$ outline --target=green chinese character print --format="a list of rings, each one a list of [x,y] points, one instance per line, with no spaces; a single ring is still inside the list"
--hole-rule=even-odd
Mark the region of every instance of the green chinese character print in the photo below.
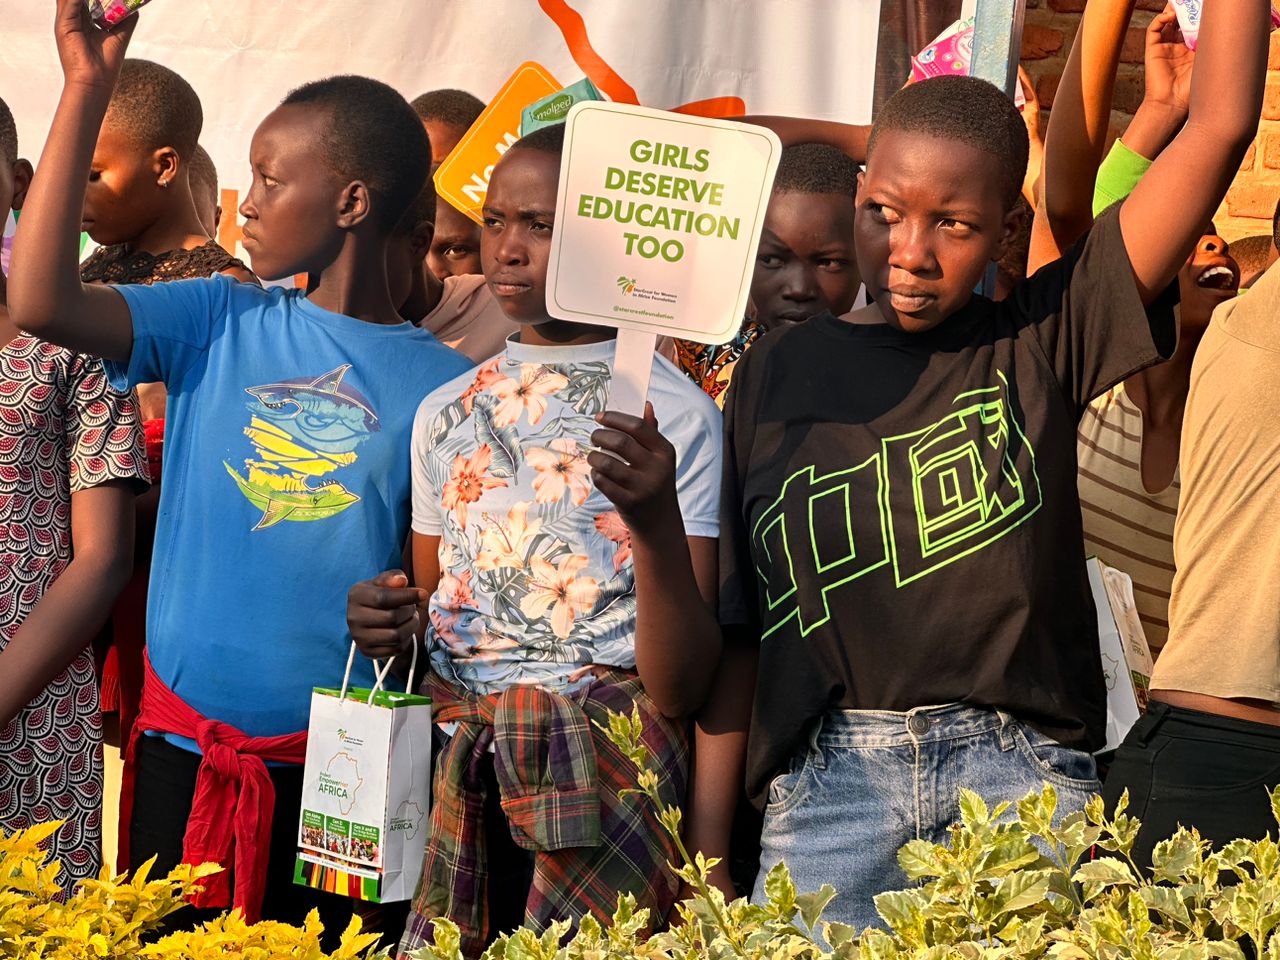
[[[884,520],[882,474],[877,454],[857,467],[817,477],[812,466],[790,475],[777,499],[767,508],[756,523],[753,536],[760,564],[756,570],[765,584],[767,619],[763,636],[768,636],[798,616],[800,633],[805,636],[831,619],[827,593],[889,562],[888,533]]]
[[[882,567],[893,566],[896,587],[903,587],[983,549],[1009,533],[1041,509],[1042,497],[1033,450],[1011,408],[1008,381],[999,372],[1000,385],[961,393],[946,416],[921,430],[883,439],[881,452],[852,468],[819,475],[816,466],[807,466],[788,476],[778,496],[761,514],[752,531],[754,556],[766,599],[762,637],[768,637],[795,619],[802,638],[831,620],[830,592]]]
[[[952,413],[924,429],[883,440],[883,463],[891,498],[909,492],[915,510],[896,510],[889,525],[892,556],[897,585],[903,586],[974,553],[1000,539],[1037,512],[1042,503],[1033,450],[1011,410],[1007,379],[1000,373],[1000,386],[965,392],[954,399]]]

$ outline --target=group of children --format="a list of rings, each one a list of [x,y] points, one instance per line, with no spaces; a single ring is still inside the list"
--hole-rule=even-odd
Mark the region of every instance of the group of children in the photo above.
[[[122,704],[134,689],[121,817],[122,865],[217,861],[227,866],[175,923],[195,923],[226,907],[296,923],[312,907],[340,931],[352,902],[293,882],[310,690],[340,680],[353,640],[362,652],[352,678],[368,686],[373,658],[425,656],[434,711],[435,779],[421,884],[408,915],[368,914],[406,953],[428,940],[439,916],[459,924],[466,956],[477,956],[499,930],[611,912],[619,892],[632,893],[660,925],[680,893],[667,865],[675,854],[628,761],[600,730],[609,712],[639,713],[661,796],[685,810],[686,843],[720,859],[712,880],[729,893],[785,859],[801,889],[836,886],[829,919],[876,924],[872,896],[904,884],[895,853],[910,838],[942,839],[964,786],[999,802],[1052,782],[1064,813],[1096,793],[1107,706],[1085,549],[1134,572],[1145,626],[1160,646],[1152,709],[1117,755],[1106,792],[1129,788],[1151,821],[1144,843],[1178,819],[1218,842],[1268,829],[1267,787],[1280,777],[1280,605],[1252,586],[1276,566],[1266,505],[1280,478],[1280,438],[1248,406],[1271,403],[1278,339],[1265,322],[1275,270],[1238,301],[1239,268],[1208,224],[1255,132],[1266,69],[1268,0],[1220,0],[1207,9],[1193,56],[1165,11],[1148,32],[1147,100],[1105,163],[1098,136],[1132,0],[1094,0],[1077,44],[1052,113],[1040,176],[1027,177],[1029,130],[1009,98],[983,81],[944,77],[904,87],[868,130],[761,116],[787,142],[764,224],[748,316],[735,342],[712,348],[674,341],[657,353],[643,416],[607,410],[615,332],[550,317],[544,297],[564,128],[544,127],[513,144],[493,170],[480,226],[436,199],[430,176],[482,109],[474,96],[444,89],[411,104],[377,80],[341,75],[297,88],[257,128],[251,146],[252,187],[240,208],[248,267],[216,246],[218,180],[199,150],[200,101],[176,73],[124,57],[137,17],[108,33],[89,26],[81,0],[59,0],[56,38],[66,82],[37,171],[19,158],[11,117],[0,108],[0,204],[22,211],[0,322],[0,455],[6,507],[0,568],[0,824],[7,830],[58,816],[68,823],[52,840],[68,884],[96,872],[101,814],[101,728],[89,642],[132,572],[133,540],[154,537],[144,638],[114,621]],[[1011,275],[1000,300],[972,293],[994,262]],[[139,492],[160,485],[152,535]],[[82,226],[103,248],[77,263]],[[764,812],[758,831],[738,803],[748,794]],[[305,273],[307,289],[260,286]]]

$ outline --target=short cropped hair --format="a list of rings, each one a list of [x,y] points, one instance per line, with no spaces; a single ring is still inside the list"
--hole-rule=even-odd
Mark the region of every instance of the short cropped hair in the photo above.
[[[16,125],[12,112],[4,100],[0,98],[0,161],[9,166],[13,165],[18,160],[18,141]]]
[[[334,174],[349,181],[362,180],[375,196],[374,215],[379,226],[388,233],[395,228],[422,189],[430,168],[431,154],[428,138],[414,111],[400,94],[382,82],[361,76],[343,75],[316,81],[293,90],[284,100],[283,105],[313,107],[329,111],[328,123],[320,145],[323,158]]]
[[[1229,244],[1229,253],[1237,263],[1242,281],[1266,269],[1271,258],[1273,247],[1273,238],[1268,235],[1256,235],[1246,237]]]
[[[1278,200],[1273,214],[1272,227],[1272,242],[1276,249],[1280,252],[1280,200]]]
[[[557,123],[534,130],[521,138],[512,145],[510,149],[528,149],[558,157],[562,155],[564,146],[565,128],[564,123]]]
[[[961,142],[991,155],[998,161],[1006,209],[1012,209],[1021,191],[1028,163],[1029,140],[1025,124],[1010,98],[989,82],[976,78],[948,75],[913,83],[896,92],[884,105],[874,123],[867,149],[868,162],[873,155],[880,137],[887,131],[918,133],[941,139]]]
[[[485,104],[471,93],[456,89],[439,89],[422,94],[412,101],[411,105],[421,122],[431,121],[443,123],[463,131],[469,129],[485,108]]]
[[[197,144],[189,162],[189,177],[192,188],[202,187],[213,194],[216,204],[219,194],[219,183],[217,171],[212,159],[204,148]]]
[[[183,159],[189,161],[197,145],[203,123],[203,112],[199,97],[188,82],[171,69],[150,61],[138,59],[125,59],[118,83],[110,102],[104,123],[118,128],[141,147],[148,150],[170,147]]]
[[[852,198],[856,191],[859,166],[844,152],[834,147],[816,143],[803,143],[783,148],[773,186],[773,193],[830,194],[846,195]]]

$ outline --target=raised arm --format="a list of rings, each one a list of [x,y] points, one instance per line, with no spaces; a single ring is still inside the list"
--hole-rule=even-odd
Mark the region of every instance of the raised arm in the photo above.
[[[1203,232],[1231,182],[1256,131],[1262,100],[1268,59],[1270,0],[1210,0],[1204,7],[1191,86],[1188,119],[1180,132],[1159,156],[1120,209],[1120,228],[1142,300],[1149,305],[1169,285]],[[1166,26],[1166,39],[1173,39],[1173,26]]]
[[[1130,124],[1120,139],[1126,147],[1147,160],[1154,160],[1171,141],[1187,119],[1195,56],[1178,37],[1174,28],[1176,17],[1173,7],[1169,6],[1149,23],[1145,39],[1145,78],[1144,97]]]
[[[867,146],[871,130],[871,125],[857,125],[831,121],[775,116],[758,115],[735,118],[740,122],[763,126],[777,134],[784,147],[804,143],[819,143],[838,148],[859,164],[865,163]]]
[[[1040,200],[1032,236],[1028,267],[1028,274],[1056,258],[1091,227],[1094,177],[1102,158],[1108,132],[1115,79],[1124,40],[1135,0],[1092,0],[1086,6],[1053,103],[1045,139],[1043,173],[1039,186]]]
[[[36,173],[27,196],[14,243],[8,297],[11,317],[18,327],[41,338],[87,354],[123,362],[129,359],[133,341],[131,314],[123,299],[108,287],[85,285],[80,282],[78,257],[84,195],[96,142],[137,17],[133,17],[108,33],[92,25],[83,0],[58,0],[55,33],[64,76],[64,87]]]

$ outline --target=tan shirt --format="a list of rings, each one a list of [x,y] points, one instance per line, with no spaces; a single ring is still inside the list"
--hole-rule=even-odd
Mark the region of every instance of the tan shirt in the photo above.
[[[1086,553],[1132,576],[1137,611],[1153,657],[1163,648],[1168,632],[1168,607],[1174,575],[1174,527],[1179,505],[1180,481],[1176,472],[1170,487],[1152,494],[1144,488],[1141,471],[1143,423],[1142,413],[1126,394],[1122,383],[1091,402],[1080,422],[1077,444],[1078,482]]]
[[[457,350],[477,364],[489,359],[506,348],[507,337],[518,329],[518,324],[508,319],[490,291],[482,274],[445,277],[441,301],[423,320],[421,325],[447,345]]]
[[[1231,699],[1256,699],[1280,705],[1280,266],[1273,266],[1248,293],[1219,307],[1201,343],[1194,362],[1181,443],[1182,498],[1175,536],[1176,574],[1172,590],[1169,639],[1153,673],[1152,688],[1190,692]]]

